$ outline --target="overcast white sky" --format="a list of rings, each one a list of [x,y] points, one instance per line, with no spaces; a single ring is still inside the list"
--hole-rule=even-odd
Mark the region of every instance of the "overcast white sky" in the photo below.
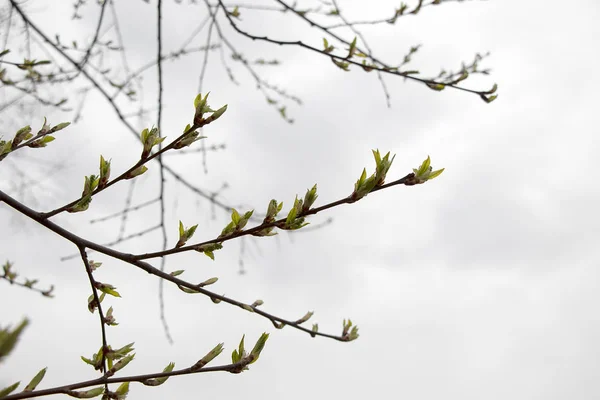
[[[193,364],[217,343],[225,341],[226,351],[214,364],[225,364],[243,333],[251,344],[264,330],[272,334],[260,360],[241,376],[222,373],[175,377],[156,389],[132,384],[129,399],[224,398],[303,399],[307,398],[508,399],[600,399],[600,316],[596,309],[600,298],[598,188],[593,157],[600,149],[598,139],[597,82],[600,5],[594,0],[573,2],[506,0],[456,3],[424,9],[419,16],[405,18],[396,25],[365,28],[372,49],[390,63],[398,62],[411,45],[423,44],[413,66],[433,76],[442,67],[455,68],[478,52],[492,52],[483,65],[492,69],[492,76],[465,82],[465,86],[480,88],[499,83],[499,100],[488,105],[475,96],[456,91],[433,92],[423,86],[387,76],[393,106],[388,109],[376,76],[356,70],[345,74],[323,58],[295,48],[274,48],[231,36],[248,58],[278,58],[284,63],[266,74],[271,82],[302,98],[306,104],[287,109],[296,122],[289,126],[268,107],[246,72],[233,63],[240,86],[230,84],[215,52],[204,83],[214,107],[230,104],[225,116],[205,130],[207,145],[226,142],[227,150],[209,154],[207,176],[197,154],[169,159],[173,168],[184,173],[200,186],[215,191],[226,181],[229,186],[220,199],[233,204],[248,204],[263,212],[272,197],[290,206],[295,195],[318,183],[320,205],[349,195],[363,167],[373,168],[371,148],[397,154],[388,180],[402,177],[430,154],[434,168],[447,168],[440,178],[418,187],[397,187],[370,195],[359,203],[334,209],[310,219],[315,225],[332,216],[334,223],[316,231],[226,244],[213,262],[200,254],[169,257],[167,270],[185,269],[190,282],[219,276],[215,290],[243,301],[265,300],[264,309],[293,320],[313,309],[321,330],[339,334],[344,317],[359,325],[361,338],[349,344],[311,337],[291,328],[276,331],[268,321],[225,304],[215,306],[207,298],[186,295],[169,284],[165,288],[167,316],[175,343],[168,345],[158,318],[157,279],[125,264],[91,253],[90,258],[105,263],[95,276],[118,287],[123,299],[110,300],[120,325],[108,330],[113,347],[136,341],[136,360],[124,371],[128,374],[156,372],[172,361],[180,368]],[[18,272],[56,286],[56,297],[50,300],[0,282],[0,324],[15,323],[26,315],[32,322],[18,348],[0,367],[0,386],[30,379],[41,367],[49,367],[43,388],[98,376],[78,358],[91,355],[100,345],[97,316],[86,311],[89,283],[79,260],[59,261],[74,251],[73,246],[1,205],[1,258],[13,261]],[[79,195],[84,175],[96,172],[99,154],[112,159],[114,171],[122,171],[139,157],[139,146],[99,96],[89,95],[81,122],[63,131],[47,149],[22,153],[64,165],[24,198],[28,205],[45,212]],[[184,62],[166,63],[164,134],[174,138],[191,118],[202,57],[196,53]],[[116,2],[130,63],[134,69],[155,57],[155,1]],[[218,209],[213,220],[210,206],[170,180],[167,205],[171,243],[176,241],[177,221],[199,225],[195,238],[204,240],[217,236],[228,217]],[[87,221],[122,209],[128,184],[96,197],[87,213],[56,216],[53,221],[99,243],[115,239],[119,221],[90,225]],[[318,46],[321,36],[289,16],[244,12],[242,26],[258,34],[312,41]],[[25,8],[50,35],[60,32],[65,41],[85,35],[92,27],[70,21],[70,5],[31,0]],[[204,16],[204,8],[166,1],[165,52],[175,49]],[[388,15],[397,2],[380,0],[376,7],[363,2],[338,0],[350,20]],[[154,197],[158,175],[155,166],[137,184],[134,204]],[[118,247],[134,254],[161,248],[157,233]],[[157,223],[157,208],[130,215],[129,233]],[[146,105],[154,104],[156,69],[144,75]],[[7,165],[0,169],[0,188],[16,194]],[[92,20],[99,7],[92,3],[81,11]],[[132,119],[140,129],[156,122],[152,115],[142,124]],[[247,274],[238,274],[241,250]],[[50,113],[53,123],[73,118]],[[41,125],[41,115],[23,124]],[[43,169],[30,167],[37,177]]]

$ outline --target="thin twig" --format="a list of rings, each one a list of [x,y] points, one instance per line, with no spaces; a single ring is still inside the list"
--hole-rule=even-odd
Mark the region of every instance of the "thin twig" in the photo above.
[[[180,288],[186,288],[210,298],[214,302],[223,302],[257,314],[271,321],[278,329],[287,325],[306,333],[313,337],[317,336],[330,338],[344,343],[350,339],[346,336],[340,336],[314,331],[301,325],[302,322],[284,319],[264,311],[256,306],[250,305],[205,289],[203,284],[194,284],[167,273],[155,267],[142,259],[155,257],[154,253],[138,256],[128,253],[124,253],[111,248],[100,245],[76,235],[48,219],[41,213],[33,210],[0,190],[0,202],[4,202],[17,211],[78,246],[92,249],[108,256],[118,259],[134,266],[148,273],[176,284]],[[312,209],[302,215],[310,215],[339,205],[355,202],[350,198],[345,198],[318,208]],[[414,175],[412,173],[399,180],[376,188],[372,191],[377,191],[395,185],[407,183]],[[227,240],[258,231],[259,226],[229,236]],[[259,228],[263,229],[285,221],[285,219],[271,224],[264,224]],[[164,253],[175,253],[180,251],[168,250]],[[186,246],[187,251],[194,250],[191,246]]]
[[[202,242],[180,247],[176,247],[165,251],[141,254],[133,256],[135,260],[143,260],[160,257],[187,251],[194,251],[203,246],[211,244],[222,243],[246,235],[250,235],[261,231],[268,228],[285,226],[286,218],[267,223],[263,223],[254,227],[237,231],[224,237],[219,237]],[[350,196],[337,200],[319,207],[312,208],[305,212],[298,214],[296,218],[300,218],[316,214],[325,210],[344,204],[350,204],[357,201]],[[414,176],[413,172],[402,178],[375,188],[370,192],[374,192],[397,185],[406,185]]]
[[[102,344],[101,357],[101,371],[105,374],[108,372],[107,365],[106,355],[109,351],[107,340],[105,325],[105,320],[101,302],[96,288],[97,284],[93,276],[93,272],[88,259],[87,256],[85,247],[81,245],[77,245],[80,252],[80,255],[85,267],[86,271],[91,287],[94,299],[94,304],[98,310],[101,327]],[[104,383],[105,391],[108,392],[108,383]]]

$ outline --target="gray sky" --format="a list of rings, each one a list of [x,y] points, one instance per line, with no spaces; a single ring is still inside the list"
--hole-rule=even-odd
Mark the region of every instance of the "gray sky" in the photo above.
[[[416,399],[588,399],[599,397],[600,321],[594,306],[600,300],[597,241],[600,225],[596,206],[600,200],[592,156],[600,150],[596,137],[599,115],[593,110],[599,86],[597,79],[600,5],[590,0],[567,5],[555,1],[474,1],[430,8],[395,25],[365,28],[373,50],[391,63],[399,61],[411,45],[424,44],[412,66],[432,76],[442,67],[455,69],[478,52],[492,52],[483,65],[492,68],[492,76],[465,82],[465,86],[480,88],[499,84],[499,99],[488,106],[475,96],[447,89],[439,94],[420,85],[386,76],[393,103],[388,110],[377,77],[357,70],[344,74],[324,58],[296,49],[267,47],[239,37],[233,41],[250,57],[278,58],[284,63],[267,74],[269,80],[305,100],[305,105],[288,107],[295,123],[289,126],[270,109],[245,72],[233,63],[240,86],[230,84],[214,52],[204,85],[214,107],[229,103],[227,114],[205,130],[207,145],[226,142],[227,150],[209,154],[207,176],[197,155],[172,158],[172,167],[210,191],[229,183],[221,198],[232,204],[249,204],[262,213],[273,197],[290,206],[295,195],[318,183],[320,205],[349,195],[363,167],[373,170],[372,148],[397,154],[388,180],[406,175],[429,154],[434,168],[447,168],[440,178],[421,186],[392,188],[310,219],[314,225],[334,217],[334,223],[314,232],[244,241],[245,275],[238,275],[241,242],[228,242],[213,261],[201,255],[177,255],[167,260],[167,270],[185,269],[189,281],[220,277],[213,290],[243,301],[265,300],[264,309],[292,320],[313,309],[321,331],[339,334],[344,317],[359,325],[361,337],[351,344],[312,338],[289,327],[278,331],[266,320],[227,305],[214,305],[204,297],[186,295],[171,285],[165,285],[166,314],[176,344],[167,344],[158,318],[157,279],[120,262],[93,254],[89,258],[104,262],[96,278],[116,285],[124,298],[110,301],[120,326],[108,329],[113,347],[136,341],[136,359],[124,372],[128,374],[155,372],[173,360],[179,368],[191,365],[221,341],[227,349],[214,363],[225,365],[243,333],[251,344],[264,331],[272,333],[260,360],[241,376],[222,373],[175,377],[159,388],[132,385],[129,399],[244,397],[274,399],[394,397]],[[101,345],[97,317],[85,309],[90,286],[79,260],[59,261],[74,248],[6,207],[0,207],[2,254],[22,274],[56,286],[56,298],[49,300],[6,284],[0,284],[1,324],[16,323],[26,314],[32,322],[18,348],[0,368],[0,386],[29,379],[45,365],[48,369],[43,388],[97,376],[78,357],[91,355]],[[113,159],[113,171],[124,171],[139,155],[139,147],[99,96],[88,97],[82,122],[65,130],[43,151],[24,150],[27,154],[66,165],[46,182],[54,192],[38,189],[28,204],[47,211],[78,196],[84,175],[96,172],[99,154]],[[166,63],[164,134],[174,138],[191,119],[202,57],[196,53],[185,62]],[[187,225],[199,224],[195,239],[204,240],[217,236],[228,216],[218,210],[213,221],[209,205],[192,197],[187,189],[168,182],[168,229],[173,244],[179,218]],[[117,5],[130,62],[134,69],[155,57],[154,6],[139,2]],[[89,225],[88,220],[121,210],[128,186],[124,182],[111,194],[98,195],[87,213],[57,216],[54,221],[100,243],[115,239],[119,221]],[[321,35],[276,14],[246,13],[241,26],[260,34],[319,42]],[[27,7],[48,33],[62,32],[66,41],[91,30],[82,23],[70,23],[70,4],[61,7],[32,0]],[[203,17],[203,8],[167,3],[165,19],[166,51],[173,50]],[[388,15],[397,3],[381,1],[372,9],[361,1],[339,1],[350,20]],[[137,183],[134,204],[153,197],[157,186],[156,164]],[[157,233],[118,247],[134,253],[158,250],[161,244]],[[129,233],[153,225],[158,219],[155,209],[130,215]],[[144,75],[146,105],[155,101],[155,68]],[[1,190],[10,189],[10,178],[0,169]],[[83,16],[93,16],[97,6],[89,5]],[[53,113],[52,123],[70,119]],[[150,116],[140,128],[157,122]]]

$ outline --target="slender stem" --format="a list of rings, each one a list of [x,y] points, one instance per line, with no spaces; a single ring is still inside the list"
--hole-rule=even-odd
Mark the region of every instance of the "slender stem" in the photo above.
[[[246,359],[236,363],[210,367],[205,367],[196,370],[191,367],[173,371],[120,377],[102,377],[94,379],[52,388],[27,392],[22,392],[1,398],[4,400],[18,400],[57,394],[70,394],[73,390],[99,385],[104,385],[127,382],[138,382],[143,383],[150,379],[162,378],[183,375],[212,372],[226,372],[235,373],[239,371],[249,363]]]
[[[285,41],[272,39],[266,36],[255,36],[239,28],[227,11],[225,6],[222,0],[217,1],[225,12],[226,17],[235,31],[253,40],[259,40],[274,44],[283,45],[298,46],[306,49],[326,56],[334,60],[336,60],[364,68],[362,64],[352,60],[348,57],[344,57],[332,54],[324,50],[308,45],[301,41]],[[368,69],[394,75],[425,84],[434,85],[441,84],[447,87],[479,95],[482,95],[484,92],[466,88],[450,83],[438,82],[434,80],[419,78],[401,71],[396,71],[387,66],[373,57],[371,57],[372,61],[384,66],[380,67],[373,65],[369,65]],[[297,11],[283,2],[278,0],[277,1],[297,14],[302,14]],[[348,42],[339,37],[339,36],[327,31],[331,35],[344,43]],[[313,26],[321,26],[301,15],[305,19]]]
[[[131,167],[116,178],[110,181],[105,185],[94,190],[91,194],[93,196],[105,190],[120,181],[130,179],[130,173],[152,160],[160,156],[165,152],[171,149],[184,137],[200,127],[197,125],[193,125],[177,138],[168,145],[156,152],[151,154],[145,158],[142,158]],[[77,204],[83,197],[80,198],[69,203],[50,212],[42,213],[42,218],[49,218],[69,209]]]
[[[268,228],[283,226],[287,218],[282,218],[273,222],[263,223],[248,229],[238,231],[224,237],[219,237],[202,242],[177,248],[168,249],[170,250],[142,254],[133,256],[135,260],[142,260],[160,257],[183,252],[196,250],[200,247],[205,245],[225,242],[246,235],[250,235]],[[319,207],[312,208],[305,212],[298,215],[297,218],[313,215],[325,210],[344,204],[350,204],[357,201],[350,196],[324,205]],[[392,186],[406,184],[415,175],[411,173],[402,178],[375,188],[370,192],[372,193]]]

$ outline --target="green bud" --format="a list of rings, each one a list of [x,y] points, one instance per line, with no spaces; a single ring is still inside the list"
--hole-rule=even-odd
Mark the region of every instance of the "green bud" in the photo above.
[[[189,146],[195,142],[201,139],[206,138],[206,136],[199,136],[199,132],[197,131],[192,131],[179,140],[173,147],[175,149],[181,149],[181,148]]]
[[[115,290],[116,288],[112,285],[96,281],[94,287],[95,285],[95,288],[106,294],[116,297],[121,297],[119,293]]]
[[[221,116],[225,113],[228,107],[228,105],[224,105],[212,114],[211,117],[214,120],[218,119]]]
[[[254,308],[259,306],[263,304],[264,304],[263,300],[259,300],[261,299],[257,300],[250,306]]]
[[[315,312],[309,311],[300,319],[294,323],[298,325],[301,324],[307,321],[311,318],[314,313]]]
[[[150,378],[142,381],[141,383],[147,386],[158,386],[164,383],[169,378],[167,375],[166,377],[156,378]],[[175,364],[171,362],[168,366],[163,369],[163,372],[172,372],[173,368],[174,368]]]
[[[316,200],[318,196],[317,193],[317,185],[315,184],[311,189],[307,190],[306,194],[305,195],[302,207],[302,212],[307,212],[312,206]]]
[[[101,188],[105,187],[109,180],[111,171],[110,166],[110,160],[108,161],[105,160],[101,154],[100,161],[100,176],[99,180],[98,187]]]
[[[318,333],[318,323],[316,323],[312,325],[312,332],[311,336],[314,337],[316,337],[316,333]]]
[[[29,392],[33,391],[37,387],[44,377],[46,372],[47,368],[43,368],[45,369],[40,370],[24,389],[23,391],[25,392]]]
[[[131,179],[144,173],[149,169],[146,166],[142,165],[137,168],[129,172],[125,177],[125,179]]]
[[[273,222],[278,213],[280,212],[283,206],[283,202],[279,203],[274,199],[272,199],[269,203],[268,207],[267,214],[264,221],[266,223]]]
[[[152,127],[150,130],[144,129],[141,134],[141,140],[143,144],[143,149],[141,159],[144,159],[148,157],[151,151],[154,146],[163,142],[167,137],[160,137],[159,131],[157,127]]]
[[[218,279],[217,277],[212,277],[214,278],[210,278],[203,282],[197,285],[200,287],[203,287],[214,284],[215,283],[219,280]]]
[[[175,246],[177,248],[181,247],[193,236],[198,225],[197,224],[189,228],[184,228],[184,227],[181,221],[179,221],[179,239]]]
[[[118,325],[113,315],[113,308],[111,305],[108,310],[105,316],[104,317],[104,322],[109,326],[114,326]]]
[[[372,150],[376,163],[376,186],[380,186],[384,184],[386,175],[394,160],[395,155],[389,160],[390,152],[387,153],[382,160],[379,150]]]
[[[430,157],[428,156],[423,162],[418,169],[413,169],[414,177],[405,184],[410,185],[421,184],[440,175],[444,170],[444,169],[433,171],[430,162]]]
[[[67,209],[66,211],[70,213],[82,212],[88,209],[90,204],[92,200],[92,196],[88,195],[80,200],[73,206]]]
[[[267,340],[269,338],[269,334],[267,333],[263,333],[259,338],[256,343],[250,354],[250,355],[254,359],[249,363],[251,364],[257,361],[262,351],[263,350]]]
[[[58,124],[52,128],[50,129],[49,133],[53,133],[63,129],[70,125],[72,123],[68,122],[64,122]]]
[[[194,372],[198,371],[210,362],[215,358],[222,353],[223,349],[224,343],[220,343],[195,364],[190,368]]]
[[[28,144],[27,146],[31,148],[37,148],[46,147],[47,144],[55,140],[56,139],[52,136],[48,135],[43,137]]]
[[[130,355],[126,356],[117,362],[106,374],[108,376],[112,376],[117,372],[122,369],[126,366],[132,361],[135,356],[135,353]]]
[[[85,399],[93,398],[103,394],[104,392],[104,387],[100,387],[92,389],[85,391],[68,391],[67,394],[72,397],[78,398]]]
[[[32,128],[28,125],[18,130],[12,142],[12,149],[13,149],[19,145],[22,141],[30,139],[33,135],[31,133]]]
[[[100,179],[100,177],[95,175],[85,176],[84,187],[84,188],[82,192],[82,197],[86,196],[91,195],[98,186]]]
[[[125,399],[129,391],[129,382],[124,382],[117,388],[116,392],[115,392],[117,396],[117,400],[120,400]]]

